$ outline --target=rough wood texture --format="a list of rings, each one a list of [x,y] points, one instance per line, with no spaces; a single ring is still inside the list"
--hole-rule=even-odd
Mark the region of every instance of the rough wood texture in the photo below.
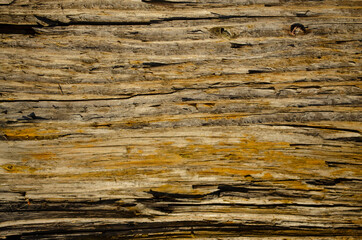
[[[357,239],[361,234],[361,81],[361,1],[315,0],[304,1],[292,0],[143,0],[0,0],[0,128],[0,239],[165,239],[174,238],[255,239]],[[290,27],[295,22],[308,27],[306,32],[300,31],[293,37]]]

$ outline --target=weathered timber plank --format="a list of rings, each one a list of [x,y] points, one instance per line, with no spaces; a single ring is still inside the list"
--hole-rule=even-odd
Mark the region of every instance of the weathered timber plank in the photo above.
[[[180,1],[124,0],[55,1],[51,0],[0,1],[0,226],[0,239],[190,239],[358,239],[361,234],[361,82],[361,1],[234,0],[230,1],[184,0]],[[308,26],[307,31],[293,35],[290,28],[294,22]]]

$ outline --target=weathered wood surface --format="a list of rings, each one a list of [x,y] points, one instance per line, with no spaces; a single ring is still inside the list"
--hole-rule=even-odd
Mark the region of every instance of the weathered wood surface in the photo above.
[[[230,1],[188,0],[173,1],[109,0],[0,0],[1,59],[0,67],[0,237],[7,239],[108,239],[120,238],[160,239],[177,238],[252,239],[357,239],[361,233],[361,79],[361,1],[235,0]],[[290,35],[290,25],[297,22],[309,27],[308,34]]]

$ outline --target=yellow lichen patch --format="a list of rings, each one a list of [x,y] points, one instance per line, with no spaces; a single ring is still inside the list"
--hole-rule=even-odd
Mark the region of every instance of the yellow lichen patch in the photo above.
[[[356,176],[360,177],[362,174],[362,169],[350,168],[341,168],[332,172],[331,173],[332,176],[335,177],[347,177]]]
[[[281,160],[285,158],[285,154],[281,153],[283,152],[273,150],[269,150],[264,152],[264,156],[261,158],[265,161],[274,163],[273,166],[278,167],[280,166],[277,163]],[[278,160],[276,163],[275,160],[278,159]]]
[[[262,179],[269,180],[270,180],[274,179],[273,175],[269,173],[264,173],[264,176],[263,174]]]
[[[323,159],[295,156],[291,154],[286,154],[281,151],[291,148],[289,144],[284,142],[259,142],[252,138],[246,139],[242,138],[239,143],[221,141],[214,144],[190,144],[185,147],[168,150],[179,154],[186,162],[188,166],[205,166],[206,168],[201,171],[195,171],[199,174],[204,175],[236,175],[240,176],[255,175],[252,177],[260,177],[264,179],[274,179],[272,173],[265,173],[261,175],[264,172],[253,169],[250,169],[250,162],[253,161],[256,168],[265,168],[266,165],[273,173],[286,174],[301,174],[299,173],[310,174],[314,170],[328,170],[328,167]]]
[[[360,219],[356,219],[350,220],[355,224],[361,226],[362,224],[362,218],[358,218]]]
[[[305,166],[313,167],[316,166],[323,167],[327,167],[327,165],[325,161],[321,159],[311,158],[303,158],[303,159],[302,163],[306,165]]]
[[[301,190],[310,190],[311,188],[312,187],[308,187],[308,185],[302,182],[298,181],[283,181],[283,185],[287,187],[288,188],[296,189]]]
[[[204,90],[205,93],[212,94],[216,94],[220,93],[220,90],[215,88],[212,88]]]
[[[114,156],[110,154],[101,158],[94,162],[87,163],[87,167],[101,167],[104,169],[111,169],[130,168],[135,167],[139,168],[156,169],[154,168],[163,169],[167,169],[167,167],[172,166],[181,165],[185,163],[185,159],[178,154],[168,152],[164,149],[160,149],[150,152],[146,148],[147,154],[141,149],[130,146],[126,146],[125,152],[120,155]],[[167,148],[167,145],[163,146],[163,147]]]
[[[135,60],[130,60],[130,62],[129,60],[130,64],[134,65],[138,65],[143,63],[143,61]]]
[[[51,152],[43,152],[41,153],[31,153],[30,156],[35,159],[38,160],[50,160],[55,158],[56,156],[57,155]]]
[[[126,121],[125,124],[127,127],[134,128],[140,128],[145,126],[149,124],[147,121],[141,121],[143,120],[135,121],[129,120],[131,121]]]
[[[54,139],[58,138],[62,136],[59,132],[59,131],[55,129],[51,129],[43,130],[36,128],[25,128],[21,129],[3,129],[3,131],[5,135],[8,140],[39,140],[50,139]]]
[[[117,181],[118,178],[119,180],[126,179],[130,179],[130,176],[138,176],[135,178],[142,178],[146,176],[157,176],[165,172],[164,170],[144,169],[130,168],[125,169],[109,170],[104,169],[100,171],[88,172],[81,173],[57,174],[47,174],[48,178],[50,176],[55,177],[71,179],[91,179],[89,178],[98,179],[108,179],[112,181]]]
[[[6,171],[10,173],[32,173],[36,171],[36,169],[34,168],[22,165],[6,164],[0,166],[2,168]]]
[[[324,168],[327,169],[328,167],[323,159],[312,158],[295,156],[283,153],[284,152],[273,150],[263,151],[264,154],[260,159],[267,162],[272,162],[273,164],[273,168],[282,168],[289,171],[291,174],[292,172],[299,173],[310,173],[310,170],[316,169],[320,170]]]
[[[290,146],[289,143],[285,142],[276,142],[258,141],[252,137],[248,138],[250,139],[243,139],[239,145],[242,149],[251,149],[249,150],[255,149],[259,151],[263,151],[267,150],[270,151],[273,149],[284,149],[289,147]]]
[[[180,74],[181,73],[184,71],[192,71],[196,68],[198,67],[193,63],[191,62],[187,62],[185,63],[181,63],[176,65],[175,67],[179,70],[180,70]]]
[[[292,204],[294,203],[293,199],[288,199],[282,198],[284,199],[271,199],[270,201],[277,203],[288,204]]]
[[[92,148],[97,146],[93,144],[82,144],[76,143],[72,146],[74,146],[74,148]]]

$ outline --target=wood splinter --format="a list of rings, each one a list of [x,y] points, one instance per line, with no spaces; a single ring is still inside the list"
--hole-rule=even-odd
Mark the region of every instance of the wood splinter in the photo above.
[[[64,95],[64,93],[60,84],[58,83],[59,90],[60,90],[62,95]]]

